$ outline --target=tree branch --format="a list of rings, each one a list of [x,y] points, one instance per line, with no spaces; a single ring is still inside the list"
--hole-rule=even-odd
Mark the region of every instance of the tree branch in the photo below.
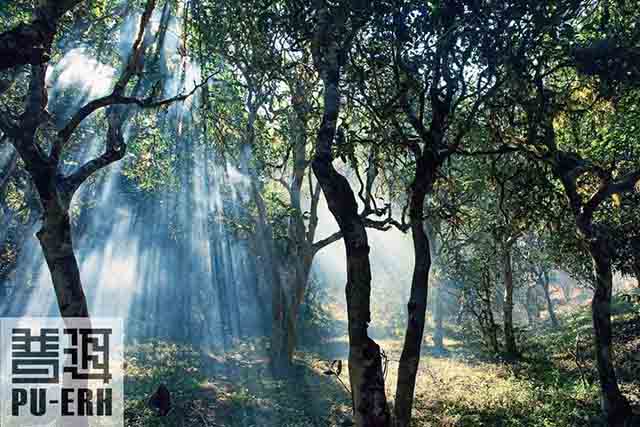
[[[316,253],[325,247],[341,239],[342,237],[342,233],[343,232],[339,231],[334,233],[326,238],[313,243],[312,248],[312,253],[314,254]]]
[[[64,179],[63,184],[65,191],[66,202],[69,203],[76,190],[95,172],[123,158],[126,151],[126,146],[122,132],[122,125],[124,118],[121,113],[112,110],[107,113],[108,121],[108,128],[105,152],[100,156],[87,162],[70,175]]]
[[[640,182],[640,170],[636,170],[624,176],[619,180],[615,182],[604,182],[596,192],[591,197],[584,206],[582,213],[582,217],[588,221],[592,218],[594,213],[598,208],[602,202],[612,195],[618,193],[622,193],[634,191],[636,189],[636,185]]]
[[[133,97],[127,97],[119,95],[114,91],[109,95],[92,101],[88,103],[75,113],[63,129],[59,131],[51,153],[51,159],[58,163],[63,148],[79,125],[91,114],[102,108],[115,105],[135,105],[142,109],[150,109],[157,108],[185,100],[192,96],[195,92],[209,82],[217,73],[213,73],[199,84],[194,87],[190,92],[161,100],[155,100],[151,97],[141,99]]]
[[[0,71],[22,65],[38,65],[49,61],[49,43],[56,29],[58,21],[62,15],[85,0],[49,0],[45,2],[41,2],[41,6],[36,11],[36,18],[29,24],[22,23],[11,29],[0,34]]]

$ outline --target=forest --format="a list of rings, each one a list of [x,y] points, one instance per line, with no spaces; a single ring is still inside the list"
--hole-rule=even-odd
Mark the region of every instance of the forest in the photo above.
[[[122,319],[121,372],[122,408],[114,427],[303,427],[640,426],[640,1],[625,0],[1,0],[0,11],[0,318],[57,318],[70,329],[74,320]],[[91,413],[81,413],[77,421],[46,426],[107,426]],[[10,396],[0,389],[2,423],[13,427],[6,417]],[[6,360],[17,350],[4,340],[0,355]]]

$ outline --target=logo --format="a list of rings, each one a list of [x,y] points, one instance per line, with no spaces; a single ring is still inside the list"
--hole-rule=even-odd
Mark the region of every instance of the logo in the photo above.
[[[36,318],[2,318],[0,322],[0,425],[4,427],[43,427],[90,426],[123,427],[123,336],[121,319],[101,318],[88,319]]]

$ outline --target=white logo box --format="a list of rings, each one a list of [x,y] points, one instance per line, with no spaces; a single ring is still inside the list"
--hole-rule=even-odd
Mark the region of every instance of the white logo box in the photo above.
[[[123,352],[123,323],[121,318],[67,318],[46,317],[30,318],[0,318],[0,426],[5,427],[94,427],[124,427]]]

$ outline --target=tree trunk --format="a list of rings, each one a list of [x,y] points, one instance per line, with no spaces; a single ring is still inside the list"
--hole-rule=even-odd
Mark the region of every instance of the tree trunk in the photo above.
[[[324,109],[322,122],[317,135],[315,156],[312,162],[312,168],[325,197],[329,209],[341,230],[346,249],[347,269],[346,299],[347,303],[349,343],[349,373],[354,414],[355,427],[387,427],[390,423],[390,416],[386,398],[380,348],[368,335],[368,326],[371,319],[370,310],[371,276],[368,239],[363,219],[359,215],[355,196],[346,178],[338,173],[333,166],[332,161],[331,145],[335,136],[340,104],[339,87],[340,67],[337,63],[337,52],[328,52],[321,58],[316,55],[316,61],[324,65],[320,67],[324,85]],[[333,19],[325,9],[319,12],[325,26]],[[324,38],[332,36],[320,32],[319,37],[323,43],[330,43],[329,50],[338,49]]]
[[[443,325],[443,315],[442,294],[444,283],[439,281],[435,295],[436,301],[434,313],[435,323],[433,335],[434,346],[436,350],[440,351],[444,351],[444,345],[443,340],[444,336]]]
[[[63,317],[85,318],[89,316],[87,301],[83,290],[77,261],[74,254],[73,249],[69,216],[67,212],[45,212],[43,226],[37,234],[50,272],[60,311]]]
[[[274,287],[274,310],[278,310],[274,315],[274,321],[272,335],[272,345],[274,349],[274,357],[279,358],[274,362],[278,365],[277,367],[283,374],[287,372],[292,363],[294,351],[298,341],[298,329],[297,318],[299,313],[299,309],[303,302],[307,284],[311,268],[311,257],[308,260],[289,260],[293,263],[298,263],[302,265],[296,267],[293,272],[289,272],[288,281],[291,285],[286,289],[282,286],[278,287]]]
[[[273,374],[277,378],[285,378],[289,372],[290,364],[290,359],[288,355],[289,338],[288,336],[290,320],[289,317],[289,311],[287,308],[286,293],[282,286],[282,280],[272,281],[272,319],[271,342],[271,361]]]
[[[539,318],[539,313],[536,293],[535,292],[535,287],[528,285],[526,293],[526,301],[525,306],[527,314],[528,322],[529,326],[534,326]]]
[[[311,269],[312,256],[306,256],[305,259],[300,262],[302,265],[299,271],[296,272],[296,278],[293,289],[294,291],[294,297],[290,307],[288,329],[289,329],[287,334],[288,338],[287,354],[290,363],[292,360],[292,356],[298,341],[298,317],[300,306],[303,304],[306,292],[309,277]]]
[[[542,286],[544,293],[549,315],[550,320],[553,328],[559,328],[559,323],[556,316],[552,301],[550,296],[549,281],[549,276],[548,272],[544,272],[542,280]]]
[[[607,247],[608,242],[594,237],[590,242],[589,249],[594,266],[595,284],[595,290],[592,301],[592,314],[597,367],[600,381],[601,393],[601,407],[610,425],[618,425],[631,416],[630,405],[619,389],[615,371],[611,358],[612,330],[611,319],[612,279],[612,269]]]
[[[512,357],[516,357],[518,354],[515,338],[513,322],[513,296],[514,290],[513,275],[511,251],[511,246],[506,244],[503,251],[503,267],[505,291],[504,304],[503,303],[505,350],[508,356]]]
[[[348,316],[349,346],[349,372],[355,421],[357,427],[385,427],[389,425],[389,412],[386,400],[380,348],[368,335],[367,331],[370,320],[370,304],[371,276],[368,240],[363,220],[358,214],[356,200],[347,180],[334,169],[329,159],[316,155],[313,164],[313,170],[321,186],[330,209],[342,231],[346,248],[347,270],[346,296]]]
[[[288,313],[281,313],[281,317],[286,319],[286,323],[279,323],[288,330],[277,332],[279,341],[274,345],[280,345],[279,354],[287,358],[280,363],[291,365],[295,348],[298,340],[298,330],[297,326],[299,309],[304,301],[305,293],[313,259],[312,241],[314,233],[307,235],[304,220],[304,215],[301,205],[301,195],[304,177],[308,164],[306,156],[307,134],[306,102],[304,88],[300,85],[295,86],[296,95],[291,98],[295,113],[291,125],[292,129],[291,138],[295,141],[293,153],[293,170],[291,184],[289,190],[293,213],[289,219],[288,228],[289,245],[287,251],[290,266],[287,281],[290,285],[285,291],[289,296],[289,307],[282,304],[277,305],[280,310],[288,310]],[[310,229],[315,228],[314,219],[310,219]],[[284,298],[283,294],[280,298]]]
[[[408,319],[402,353],[400,358],[394,411],[396,427],[407,427],[410,422],[417,374],[421,352],[427,307],[429,271],[431,266],[431,258],[430,243],[424,228],[424,204],[426,196],[431,186],[429,171],[433,170],[422,157],[417,160],[416,171],[416,177],[412,185],[412,192],[410,202],[410,218],[415,260],[410,293],[410,299],[407,305],[408,313]]]
[[[52,207],[48,205],[49,210],[45,207],[43,226],[37,233],[51,276],[61,314],[65,321],[71,318],[85,318],[87,321],[81,326],[87,329],[91,327],[87,302],[82,286],[78,264],[73,251],[71,229],[68,212],[58,206]],[[89,422],[87,417],[74,417],[74,419],[67,422],[70,427],[87,427]],[[64,386],[86,388],[87,380],[74,381],[73,384],[68,384],[69,378],[65,375]],[[68,327],[79,326],[75,324]]]
[[[486,308],[486,313],[487,334],[487,338],[490,348],[496,356],[500,352],[500,348],[497,331],[498,331],[498,325],[496,324],[492,309],[490,304],[490,300],[486,300],[488,301],[488,305]]]
[[[340,70],[347,58],[348,45],[342,45],[345,28],[345,10],[336,12],[325,2],[317,10],[316,28],[312,45],[314,65],[323,80],[323,116],[317,135],[312,168],[324,195],[329,209],[336,221],[342,234],[346,250],[347,274],[346,295],[348,318],[349,348],[349,371],[355,427],[389,427],[390,416],[386,398],[380,347],[368,335],[368,325],[371,320],[370,311],[371,275],[368,240],[363,218],[359,216],[356,198],[347,179],[336,171],[333,166],[332,145],[335,137],[340,108]]]
[[[492,304],[494,292],[491,286],[491,280],[487,272],[483,272],[481,282],[481,287],[478,291],[478,298],[481,304],[481,312],[479,316],[477,316],[485,339],[489,347],[495,355],[500,352],[500,347],[497,334],[498,327],[494,317]],[[476,301],[474,298],[471,302],[472,308]]]

